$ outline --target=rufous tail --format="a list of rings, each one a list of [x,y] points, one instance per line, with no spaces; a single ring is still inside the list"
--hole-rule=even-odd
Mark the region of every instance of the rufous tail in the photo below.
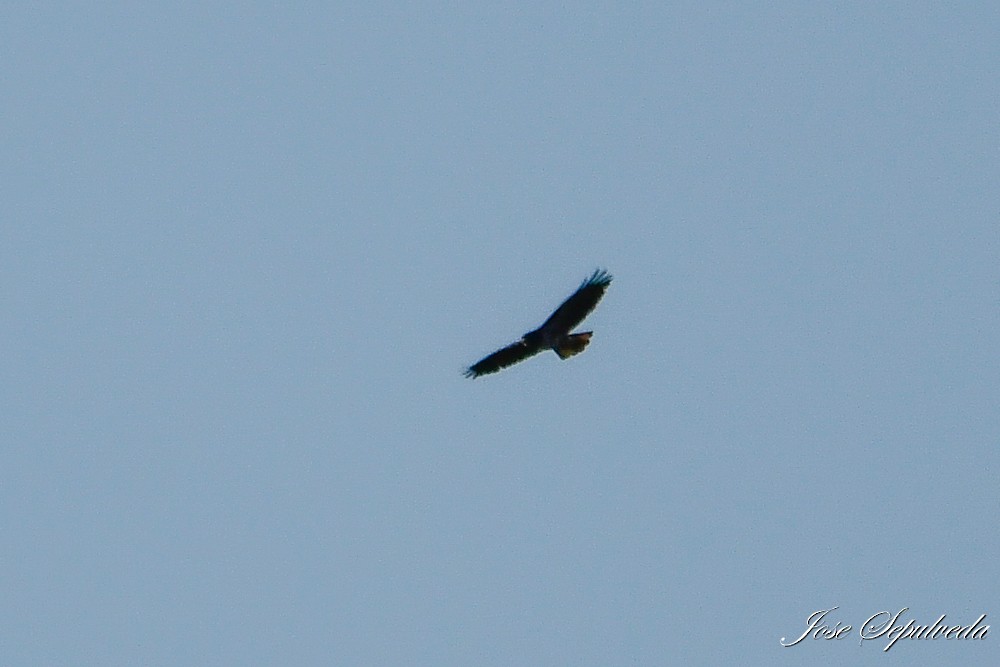
[[[570,335],[560,344],[554,348],[561,359],[566,359],[583,351],[589,343],[592,336],[593,332],[584,332]]]

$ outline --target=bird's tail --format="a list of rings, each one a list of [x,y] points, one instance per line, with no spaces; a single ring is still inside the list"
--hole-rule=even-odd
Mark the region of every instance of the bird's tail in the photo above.
[[[554,348],[561,359],[566,359],[583,351],[589,343],[593,332],[584,332],[573,334],[566,337],[563,342]]]

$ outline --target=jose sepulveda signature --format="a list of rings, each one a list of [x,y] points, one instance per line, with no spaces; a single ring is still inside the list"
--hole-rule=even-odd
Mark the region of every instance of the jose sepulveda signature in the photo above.
[[[912,619],[905,621],[902,617],[909,609],[905,607],[894,615],[887,611],[881,611],[869,617],[859,629],[860,642],[882,638],[888,642],[882,651],[888,651],[899,639],[985,639],[990,626],[982,624],[987,615],[983,614],[971,625],[950,625],[943,614],[932,624],[920,624]],[[793,641],[787,641],[785,637],[781,638],[780,642],[785,648],[794,646],[808,638],[830,640],[838,640],[850,635],[853,626],[837,621],[831,625],[827,620],[827,615],[839,608],[835,606],[829,609],[814,611],[807,619],[807,628]]]

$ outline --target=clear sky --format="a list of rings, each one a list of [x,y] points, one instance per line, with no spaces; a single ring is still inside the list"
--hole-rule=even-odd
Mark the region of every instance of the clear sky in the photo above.
[[[909,608],[903,621],[996,624],[1000,614],[1000,360],[1000,5],[994,2],[302,3],[11,3],[0,11],[0,222],[0,411],[0,661],[5,665],[1000,665],[1000,626],[980,641],[860,641],[858,628],[875,613]],[[564,362],[549,352],[494,376],[467,381],[463,368],[536,326],[598,266],[616,278],[584,328],[595,332],[587,352]],[[854,626],[847,639],[780,645],[802,633],[811,612],[838,606],[828,620]]]

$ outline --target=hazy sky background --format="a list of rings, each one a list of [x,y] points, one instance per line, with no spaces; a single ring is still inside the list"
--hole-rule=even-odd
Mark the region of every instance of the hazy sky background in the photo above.
[[[981,3],[166,3],[17,3],[0,11],[2,462],[0,469],[0,662],[6,665],[998,665],[1000,626],[980,641],[859,641],[857,628],[875,612],[902,610],[921,623],[1000,619],[1000,360],[1000,4]],[[585,327],[596,332],[586,353],[563,363],[551,352],[494,376],[468,381],[461,370],[537,325],[598,266],[616,278]],[[847,639],[782,647],[778,640],[800,635],[810,612],[836,606],[830,620],[855,626]]]

